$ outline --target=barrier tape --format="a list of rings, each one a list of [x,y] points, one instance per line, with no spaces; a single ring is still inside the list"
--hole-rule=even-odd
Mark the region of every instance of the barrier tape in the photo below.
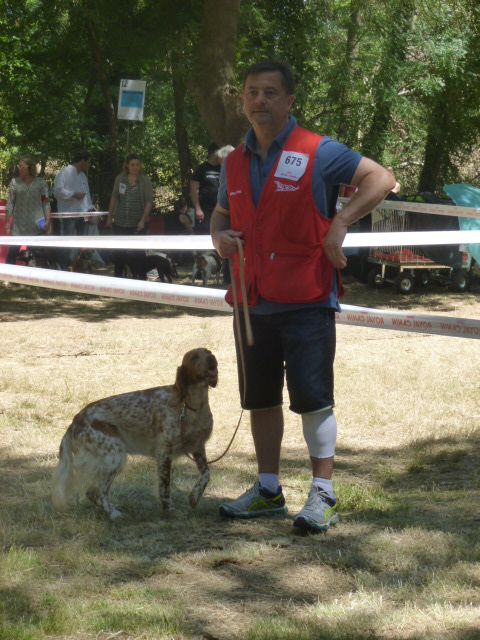
[[[413,212],[415,213],[474,218],[480,219],[480,209],[473,207],[464,207],[458,206],[427,203],[401,201],[387,200],[383,200],[374,208],[379,209],[387,209],[405,212]],[[342,197],[337,200],[343,204],[347,204],[351,199]]]
[[[133,235],[129,236],[101,235],[89,236],[62,236],[40,235],[38,236],[0,236],[0,244],[15,245],[32,247],[37,246],[57,248],[59,247],[74,248],[97,249],[151,249],[174,250],[214,250],[210,235],[198,236]]]
[[[108,215],[108,211],[92,211],[84,212],[86,211],[78,212],[72,212],[51,212],[50,217],[53,218],[57,218],[61,219],[66,218],[89,217],[97,217],[105,215]]]
[[[0,279],[22,284],[57,289],[66,291],[177,306],[231,313],[231,309],[224,300],[225,290],[208,289],[191,286],[123,279],[104,276],[50,270],[33,267],[6,265],[0,265]],[[389,311],[346,305],[342,305],[342,311],[337,316],[337,321],[342,324],[425,334],[445,335],[457,337],[480,339],[480,320],[433,315],[405,313],[397,311]]]
[[[9,245],[55,247],[95,249],[147,249],[178,250],[214,250],[210,236],[188,236],[144,235],[122,236],[105,235],[93,236],[0,236],[0,245]],[[480,230],[467,230],[463,231],[389,232],[351,233],[347,235],[343,244],[343,248],[418,246],[470,244],[480,243]]]
[[[224,299],[226,291],[214,289],[205,289],[193,286],[151,282],[103,276],[12,265],[0,264],[0,280],[6,280],[17,283],[81,293],[179,306],[191,307],[209,310],[230,312],[231,309]]]

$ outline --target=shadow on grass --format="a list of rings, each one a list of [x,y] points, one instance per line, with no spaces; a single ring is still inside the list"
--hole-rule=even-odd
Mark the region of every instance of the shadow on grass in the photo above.
[[[47,495],[50,472],[46,459],[27,457],[8,457],[0,451],[0,481],[4,499],[1,508],[5,531],[14,530],[12,539],[3,541],[3,553],[16,548],[34,548],[52,560],[47,565],[50,580],[72,578],[80,572],[110,589],[169,577],[168,584],[199,579],[199,589],[207,588],[203,597],[238,609],[254,601],[255,619],[244,640],[369,639],[385,638],[376,631],[378,620],[368,614],[343,610],[320,624],[290,617],[283,603],[312,607],[331,605],[360,588],[358,579],[367,581],[363,589],[387,593],[400,607],[409,602],[415,608],[419,597],[435,588],[435,575],[456,570],[457,589],[479,589],[480,583],[467,571],[463,575],[457,566],[476,562],[478,550],[478,502],[480,447],[477,437],[424,439],[402,449],[339,449],[336,478],[343,524],[327,535],[305,537],[291,534],[291,517],[277,520],[245,521],[222,520],[217,514],[221,499],[206,495],[195,512],[188,509],[187,494],[197,476],[191,463],[180,459],[175,465],[174,501],[178,511],[168,519],[160,515],[154,492],[156,475],[153,464],[138,462],[119,477],[114,486],[114,502],[124,513],[124,520],[112,524],[90,505],[81,505],[65,515],[54,515]],[[51,622],[39,618],[27,592],[12,586],[5,596],[18,602],[8,618],[22,621],[30,616],[40,624],[55,627],[56,614],[51,606]],[[211,624],[207,614],[187,604],[188,613],[181,628],[188,635]],[[293,478],[309,474],[297,451],[284,450],[285,476]],[[246,479],[242,466],[252,466],[252,455],[236,455],[239,459],[232,470],[227,459],[220,465],[222,472],[234,474],[240,488]],[[448,640],[473,640],[476,636],[471,628],[460,628],[444,636]],[[222,639],[239,636],[234,634],[216,636]],[[142,627],[141,615],[134,630]],[[202,582],[208,574],[212,581]]]
[[[360,449],[337,448],[334,479],[337,484],[340,511],[344,518],[377,523],[381,526],[420,526],[428,530],[436,530],[474,536],[480,520],[478,509],[480,498],[480,441],[477,434],[467,436],[421,439],[404,448]],[[305,461],[289,450],[283,452],[284,463],[290,472],[305,473]]]
[[[469,291],[461,293],[450,290],[446,287],[438,285],[431,285],[425,288],[416,290],[413,294],[403,295],[399,293],[391,286],[375,289],[353,279],[349,279],[345,286],[345,295],[342,299],[342,303],[374,308],[392,308],[407,312],[413,308],[425,307],[425,313],[448,313],[456,310],[466,304],[477,304],[480,291],[480,281],[475,281]]]
[[[226,314],[213,311],[178,307],[112,298],[106,298],[24,285],[13,285],[8,289],[2,289],[0,284],[1,322],[13,322],[17,320],[30,320],[73,316],[86,322],[99,322],[115,318],[157,318],[175,317],[187,313],[192,316],[209,317]],[[346,285],[346,294],[342,303],[374,308],[391,308],[406,311],[416,308],[425,307],[425,313],[447,313],[453,311],[466,304],[477,304],[480,291],[480,283],[475,285],[469,292],[457,293],[440,286],[432,287],[425,291],[420,291],[408,296],[403,296],[395,292],[394,288],[373,289],[360,282],[353,280]]]
[[[72,316],[79,320],[87,322],[101,322],[116,318],[163,318],[176,317],[186,314],[199,317],[213,317],[227,314],[207,310],[177,307],[166,305],[112,298],[101,297],[27,286],[23,285],[13,285],[8,289],[0,289],[0,297],[1,313],[0,322],[15,322],[21,320],[38,320]]]
[[[351,449],[341,448],[337,450],[335,479],[339,496],[339,508],[344,520],[377,524],[382,527],[403,526],[458,533],[468,536],[480,520],[475,504],[480,486],[480,443],[476,435],[419,440],[407,447],[399,449]],[[176,516],[166,519],[160,516],[155,496],[156,472],[153,462],[138,462],[117,478],[113,490],[114,499],[130,524],[154,521],[175,527]],[[52,473],[46,459],[25,457],[11,458],[0,450],[0,481],[4,498],[20,503],[23,499],[28,503],[30,485],[36,489],[30,495],[38,494],[39,482],[42,486]],[[221,500],[205,495],[196,511],[191,512],[187,507],[189,490],[197,478],[195,467],[190,461],[180,458],[174,465],[174,500],[178,502],[179,514],[191,513],[196,525],[201,526],[201,520],[210,513],[216,513]],[[231,468],[227,457],[219,466],[222,473],[234,474],[240,491],[255,475],[254,455],[233,453],[237,458],[235,468]],[[285,449],[282,455],[284,477],[298,478],[300,473],[308,481],[309,472],[306,461],[295,451]],[[182,539],[188,541],[188,535],[176,537],[174,546],[181,546]],[[21,520],[32,516],[23,512],[15,515]],[[81,508],[84,513],[94,511],[89,505]],[[117,531],[121,531],[121,525],[114,525]],[[42,500],[48,501],[48,496],[42,496]],[[46,510],[51,509],[46,501]]]

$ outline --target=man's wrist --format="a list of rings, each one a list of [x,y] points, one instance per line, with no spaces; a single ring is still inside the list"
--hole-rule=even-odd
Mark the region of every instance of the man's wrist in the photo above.
[[[217,231],[212,231],[211,234],[212,243],[214,247],[217,251],[218,252],[220,242],[219,241],[218,234],[220,233]]]

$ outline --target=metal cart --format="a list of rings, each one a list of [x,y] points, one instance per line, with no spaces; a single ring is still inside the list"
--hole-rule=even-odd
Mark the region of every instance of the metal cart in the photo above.
[[[445,256],[445,261],[437,261],[428,256],[425,248],[421,247],[397,246],[399,247],[371,248],[368,261],[372,265],[368,272],[368,282],[370,286],[381,287],[388,283],[393,285],[399,293],[406,294],[412,293],[416,286],[425,286],[432,282],[436,282],[447,285],[454,290],[462,292],[467,290],[470,285],[471,258],[465,248],[461,246],[449,251]],[[418,230],[413,223],[415,214],[402,210],[400,201],[399,208],[395,209],[378,207],[372,213],[372,232],[398,232]]]

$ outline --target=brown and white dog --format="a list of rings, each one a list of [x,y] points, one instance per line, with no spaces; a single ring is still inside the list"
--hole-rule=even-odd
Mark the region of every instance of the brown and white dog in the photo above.
[[[81,480],[87,496],[95,504],[103,508],[112,520],[122,515],[109,501],[109,492],[112,482],[123,466],[127,453],[156,458],[159,480],[159,495],[161,508],[165,511],[171,510],[170,489],[171,464],[174,457],[188,453],[194,458],[200,475],[189,496],[190,506],[195,507],[209,482],[209,472],[206,459],[205,444],[211,434],[213,426],[213,417],[209,406],[208,386],[216,387],[218,380],[217,360],[211,352],[204,348],[197,348],[186,353],[177,371],[175,384],[121,394],[96,401],[88,405],[74,417],[61,442],[58,465],[54,476],[53,503],[56,510],[64,510],[68,505],[69,498]]]

